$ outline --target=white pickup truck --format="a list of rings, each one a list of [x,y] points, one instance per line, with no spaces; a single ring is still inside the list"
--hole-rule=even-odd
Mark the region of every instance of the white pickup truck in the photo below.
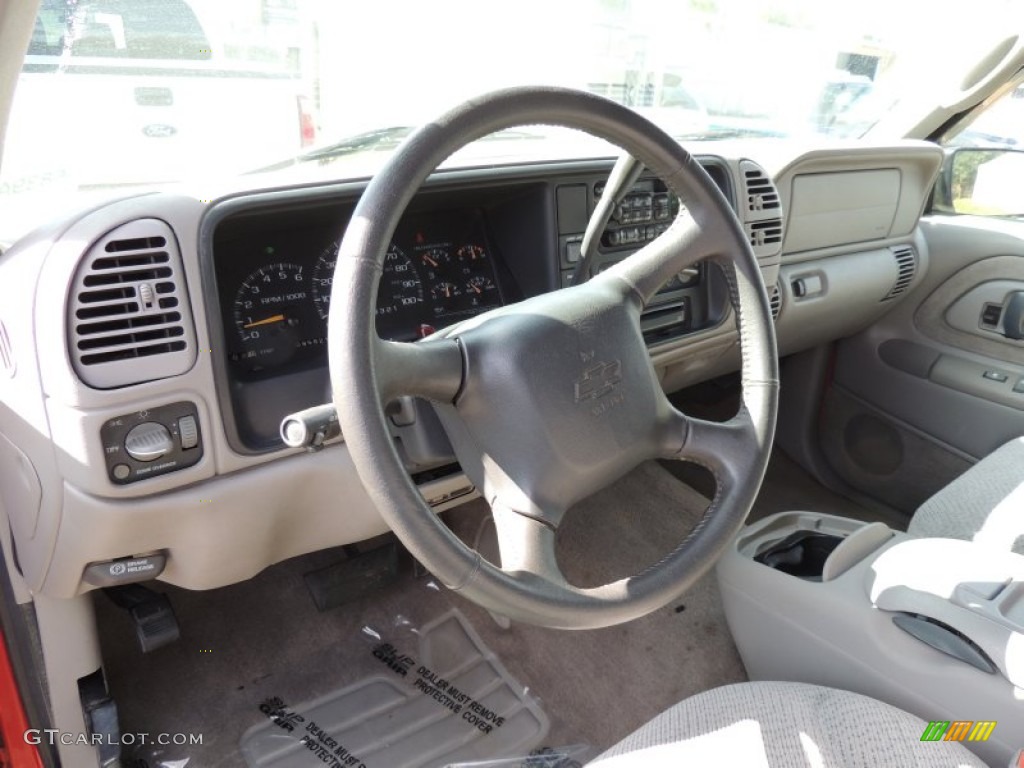
[[[309,95],[312,89],[299,53],[310,28],[298,17],[293,0],[44,0],[18,85],[8,131],[12,144],[38,147],[35,152],[7,156],[0,181],[0,201],[9,196],[104,187],[114,183],[157,183],[203,173],[247,170],[264,158],[274,160],[294,154],[315,141],[316,124]]]

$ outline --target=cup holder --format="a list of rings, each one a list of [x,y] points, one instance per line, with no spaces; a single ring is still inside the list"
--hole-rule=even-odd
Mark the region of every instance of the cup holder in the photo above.
[[[821,532],[801,530],[795,532],[771,544],[753,557],[755,561],[782,572],[810,581],[821,581],[825,562],[838,545],[843,541],[843,537]]]

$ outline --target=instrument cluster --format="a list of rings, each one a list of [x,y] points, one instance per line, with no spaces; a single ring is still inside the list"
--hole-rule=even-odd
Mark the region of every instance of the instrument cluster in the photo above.
[[[287,229],[255,231],[218,252],[217,271],[229,364],[237,377],[250,378],[271,374],[282,365],[306,361],[321,365],[325,356],[332,287],[340,239],[328,228],[318,227],[304,230]],[[464,210],[410,217],[399,226],[384,259],[376,309],[376,332],[383,339],[413,341],[459,320],[502,305],[504,297],[481,212]]]

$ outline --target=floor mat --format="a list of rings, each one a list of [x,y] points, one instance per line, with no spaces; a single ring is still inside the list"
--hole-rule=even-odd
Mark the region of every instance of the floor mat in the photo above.
[[[362,626],[391,627],[396,616],[438,617],[458,607],[489,650],[496,654],[514,679],[529,687],[552,722],[545,746],[586,743],[603,750],[679,700],[712,687],[747,679],[726,624],[714,574],[705,575],[680,600],[628,625],[572,633],[515,623],[505,629],[486,612],[455,594],[423,587],[428,579],[405,573],[399,581],[357,601],[320,613],[306,590],[303,574],[336,562],[343,556],[336,548],[283,562],[245,582],[203,593],[157,584],[170,597],[181,626],[181,641],[149,654],[139,652],[130,620],[101,594],[95,597],[105,673],[118,705],[123,732],[202,734],[202,745],[190,746],[180,758],[192,757],[189,767],[223,768],[247,765],[238,748],[242,733],[267,721],[259,705],[275,696],[290,704],[316,701],[365,679],[366,642],[359,638]],[[576,584],[597,583],[641,570],[681,541],[698,520],[709,502],[655,463],[646,464],[570,510],[558,534],[559,561],[568,578]],[[487,506],[476,500],[450,513],[450,526],[471,542],[486,525]],[[180,756],[170,747],[142,754],[152,768]]]
[[[372,655],[392,675],[376,674],[315,701],[290,708],[279,699],[262,708],[269,722],[249,729],[241,738],[241,752],[250,768],[315,768],[321,765],[354,765],[367,768],[432,768],[513,757],[526,758],[544,742],[551,723],[537,700],[509,675],[505,667],[487,648],[462,614],[454,610],[417,630],[418,648],[415,658],[379,636]]]

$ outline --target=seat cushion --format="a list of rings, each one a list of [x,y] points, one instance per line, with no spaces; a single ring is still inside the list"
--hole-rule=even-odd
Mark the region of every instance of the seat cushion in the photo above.
[[[925,502],[914,514],[907,532],[917,537],[964,539],[1024,554],[1024,438],[1018,438],[1000,447]]]
[[[984,763],[958,742],[921,742],[927,724],[918,717],[874,699],[850,692],[800,683],[780,682],[751,682],[713,689],[688,699],[666,711],[589,764],[600,768],[692,766],[792,767],[891,766],[931,768],[954,766],[984,767]]]

